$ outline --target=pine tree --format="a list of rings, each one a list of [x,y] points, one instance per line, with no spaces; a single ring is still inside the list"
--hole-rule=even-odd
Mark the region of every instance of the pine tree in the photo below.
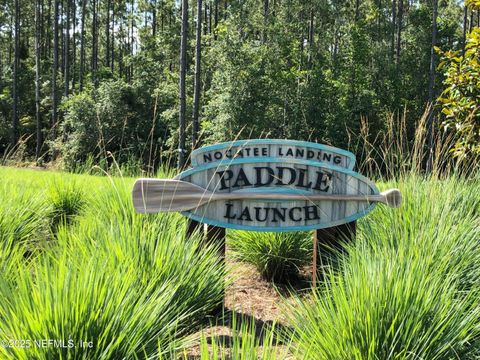
[[[180,57],[180,65],[179,88],[179,145],[178,149],[179,153],[178,160],[178,168],[181,169],[185,166],[186,158],[185,139],[186,117],[186,95],[185,82],[186,76],[187,56],[186,51],[187,53],[188,19],[188,0],[182,0],[182,15],[181,34]]]

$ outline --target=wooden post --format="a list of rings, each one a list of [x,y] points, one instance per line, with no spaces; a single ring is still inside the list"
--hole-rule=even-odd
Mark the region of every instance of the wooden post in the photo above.
[[[353,241],[356,236],[356,222],[354,221],[349,223],[343,224],[332,228],[318,229],[314,230],[312,236],[314,249],[313,252],[312,286],[316,288],[317,272],[317,264],[322,263],[321,260],[322,253],[331,253],[335,251],[342,251],[341,241]]]
[[[356,233],[356,221],[344,224],[335,227],[315,230],[318,240],[321,246],[327,250],[342,250],[341,242],[345,240],[350,241],[354,240]]]
[[[317,230],[314,230],[312,235],[313,245],[313,257],[312,276],[312,284],[313,288],[316,288],[317,268],[317,259],[318,245]]]
[[[210,225],[205,225],[206,229],[206,244],[214,244],[219,246],[218,251],[219,260],[219,264],[225,269],[226,263],[225,264],[226,241],[226,228],[218,227]],[[223,301],[217,305],[219,306],[213,310],[212,313],[213,316],[221,315],[225,304],[226,296],[226,287],[224,287]]]
[[[214,244],[219,246],[218,253],[218,254],[221,259],[222,263],[225,263],[225,251],[226,229],[221,227],[217,227],[212,225],[207,225],[206,234],[206,244]]]
[[[226,228],[218,227],[201,223],[188,218],[187,223],[186,236],[188,237],[197,231],[199,231],[202,237],[201,244],[197,251],[201,251],[203,247],[210,245],[217,245],[218,249],[219,265],[225,268],[226,236]],[[225,301],[225,297],[226,293],[224,288],[223,301],[209,314],[212,316],[216,316],[222,314]]]
[[[194,233],[197,231],[201,231],[201,227],[204,225],[194,220],[188,219],[187,218],[187,223],[186,236],[189,237]]]

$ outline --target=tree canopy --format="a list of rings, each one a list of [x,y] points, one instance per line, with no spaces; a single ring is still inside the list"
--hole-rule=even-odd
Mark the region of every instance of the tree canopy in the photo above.
[[[438,72],[432,84],[430,73],[432,45],[447,51],[443,54],[450,59],[445,85],[455,84],[468,61],[478,64],[478,45],[473,45],[478,34],[479,14],[476,0],[468,8],[454,0],[355,0],[306,0],[209,0],[199,1],[147,0],[37,0],[29,2],[14,0],[0,0],[0,154],[22,143],[26,155],[44,160],[62,159],[68,167],[91,156],[100,158],[108,152],[115,153],[120,161],[134,157],[146,163],[156,164],[177,154],[179,135],[179,115],[186,119],[186,150],[191,151],[192,114],[200,123],[199,143],[255,137],[310,139],[342,147],[348,146],[349,137],[358,133],[362,119],[368,119],[372,134],[382,131],[390,114],[407,114],[412,129],[429,101],[429,86],[436,96],[442,93],[443,70]],[[179,109],[179,89],[182,4],[186,4],[185,107]],[[455,104],[465,105],[448,87],[442,96],[445,127],[456,126]],[[460,93],[478,106],[478,76],[471,72],[473,84],[464,84],[468,94]],[[201,54],[198,78],[197,116],[194,112],[195,60],[199,50]],[[432,43],[432,16],[434,6],[438,5],[435,44]],[[201,38],[196,48],[196,21],[200,13]],[[468,49],[458,65],[455,54],[462,52],[465,43]]]

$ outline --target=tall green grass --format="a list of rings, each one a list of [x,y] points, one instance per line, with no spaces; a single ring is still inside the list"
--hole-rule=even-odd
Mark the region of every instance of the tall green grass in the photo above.
[[[234,257],[241,261],[254,265],[262,276],[268,280],[283,283],[297,279],[301,269],[312,260],[312,243],[311,236],[308,232],[286,233],[260,233],[241,231],[235,231],[230,234],[228,243],[232,250]]]
[[[220,322],[218,325],[228,326],[230,330],[228,334],[216,327],[215,330],[208,333],[202,332],[200,336],[199,346],[199,350],[196,358],[200,360],[230,360],[228,359],[243,360],[257,359],[266,360],[275,360],[292,359],[292,353],[290,352],[291,344],[289,340],[281,339],[279,335],[279,331],[275,322],[268,324],[258,324],[247,316],[239,313],[233,313],[229,321]],[[188,359],[186,354],[183,358]]]
[[[9,252],[2,260],[10,259],[8,270],[0,272],[0,340],[30,340],[30,346],[0,347],[0,357],[7,359],[109,359],[136,358],[141,359],[172,355],[181,348],[184,337],[199,328],[205,321],[206,315],[218,306],[224,295],[224,268],[218,264],[217,251],[214,247],[204,247],[199,251],[200,238],[195,237],[184,239],[185,221],[177,214],[143,216],[134,213],[130,196],[132,180],[88,177],[64,174],[52,174],[24,172],[19,176],[10,170],[0,169],[5,195],[11,199],[0,204],[0,214],[5,217],[12,213],[5,232],[9,238],[18,233]],[[91,196],[85,197],[84,211],[78,214],[75,222],[64,222],[59,225],[55,238],[51,240],[49,246],[27,261],[23,256],[22,242],[33,240],[42,233],[38,227],[48,228],[48,217],[52,208],[48,195],[60,185],[65,192],[73,183]],[[23,228],[34,230],[15,231],[23,222],[12,222],[28,208],[29,201],[34,201],[36,217],[25,217]],[[62,341],[65,347],[52,345],[38,348],[35,341],[48,340]],[[93,342],[93,348],[80,347],[80,341]],[[27,196],[24,192],[40,194],[40,200]],[[17,192],[17,188],[26,190]]]
[[[293,306],[289,307],[290,320],[296,330],[294,338],[300,359],[477,359],[480,354],[480,222],[477,209],[471,204],[479,199],[480,183],[452,177],[443,181],[411,176],[397,184],[403,192],[405,201],[398,211],[379,207],[360,223],[356,243],[345,245],[345,253],[340,255],[340,266],[326,275],[325,282],[306,299],[297,298]]]
[[[184,348],[192,345],[190,334],[210,324],[208,315],[221,302],[225,287],[223,266],[219,265],[215,247],[201,247],[197,236],[185,240],[185,222],[179,214],[136,215],[129,196],[134,179],[90,176],[0,168],[0,339],[61,340],[74,340],[75,347],[18,348],[0,347],[0,359],[109,359],[184,358]],[[267,327],[261,337],[251,320],[229,325],[233,331],[227,339],[219,334],[201,335],[199,359],[281,359],[294,357],[298,359],[480,359],[480,179],[473,168],[449,159],[447,141],[439,142],[433,156],[432,174],[425,175],[423,171],[427,155],[426,147],[425,116],[421,119],[413,142],[405,141],[406,121],[397,124],[393,116],[387,129],[373,138],[364,123],[360,140],[364,161],[359,168],[368,176],[376,178],[380,188],[400,187],[405,201],[400,209],[391,209],[380,206],[358,222],[356,240],[345,245],[328,266],[324,266],[317,289],[289,297],[284,306],[289,325],[281,333]],[[240,260],[253,263],[267,279],[282,280],[296,273],[311,257],[311,240],[308,234],[273,234],[232,232],[228,242]],[[93,342],[93,348],[79,348],[80,340]],[[119,176],[134,171],[136,164],[118,172]],[[157,177],[172,177],[172,171],[162,172]],[[60,214],[52,230],[52,214]],[[382,173],[392,181],[377,180]],[[105,171],[95,167],[103,176]]]
[[[50,223],[53,230],[56,230],[60,224],[71,224],[75,219],[83,210],[86,204],[84,190],[74,182],[57,184],[56,182],[50,189],[48,197],[48,202],[51,208],[50,216]]]

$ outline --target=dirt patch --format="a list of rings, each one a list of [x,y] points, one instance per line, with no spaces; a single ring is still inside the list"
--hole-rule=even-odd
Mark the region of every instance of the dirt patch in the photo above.
[[[256,340],[261,345],[265,336],[265,328],[274,326],[278,330],[283,330],[290,327],[283,313],[282,305],[286,300],[288,303],[291,294],[302,295],[307,294],[310,287],[310,269],[305,269],[297,281],[290,284],[274,284],[263,279],[254,266],[236,261],[232,257],[227,248],[226,257],[226,265],[230,275],[230,283],[226,291],[225,301],[223,313],[218,315],[211,321],[212,325],[195,334],[194,337],[200,337],[202,332],[205,336],[211,352],[213,343],[226,348],[226,355],[228,355],[234,333],[233,326],[238,329],[246,322],[255,329]],[[200,359],[200,346],[197,344],[186,351],[187,359]],[[278,339],[272,339],[277,351],[288,356],[289,352],[288,345],[284,344]],[[260,346],[258,351],[262,353],[262,347]]]

